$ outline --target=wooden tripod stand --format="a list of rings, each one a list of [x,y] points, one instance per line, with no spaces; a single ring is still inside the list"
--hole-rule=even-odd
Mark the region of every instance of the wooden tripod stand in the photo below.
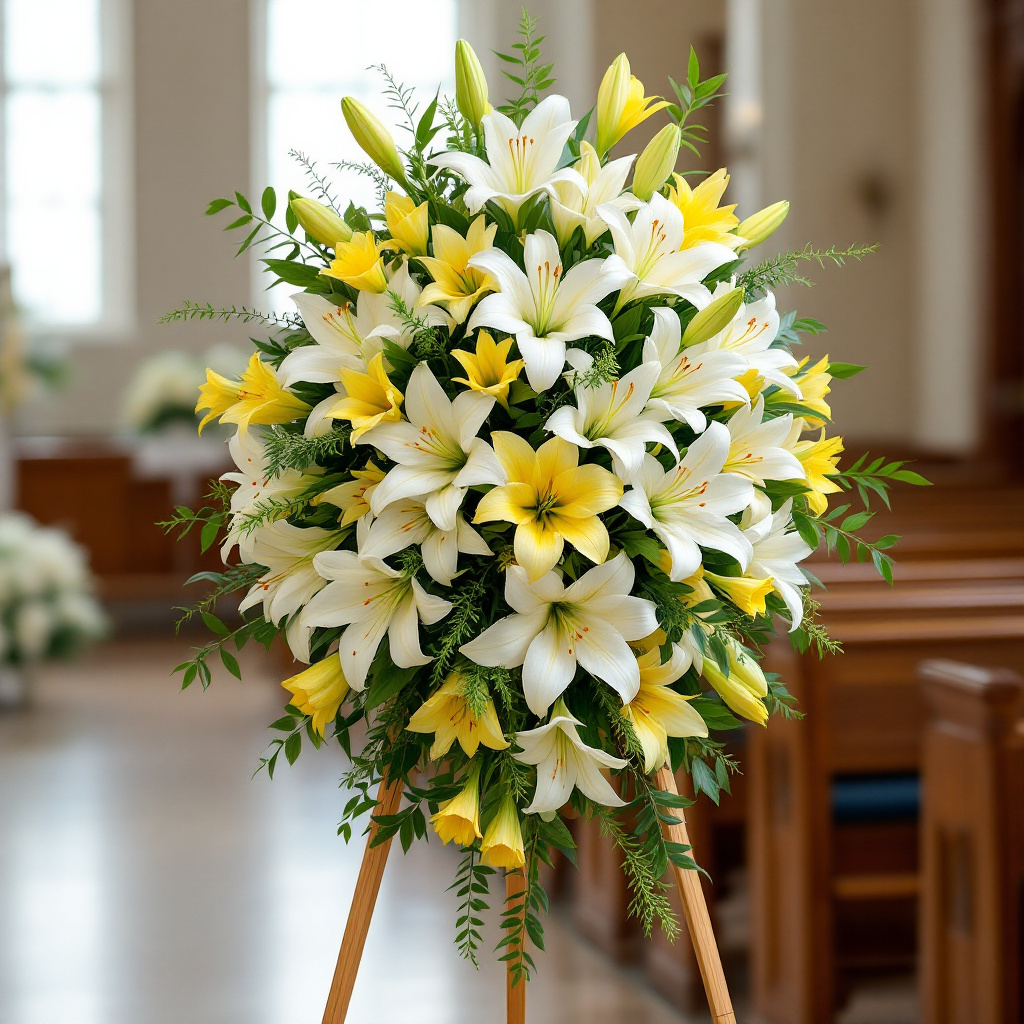
[[[371,825],[322,1024],[345,1024],[354,984],[390,847],[391,839],[371,847],[377,826]],[[709,1003],[713,1024],[735,1024],[735,1017],[702,888],[696,872],[681,869],[673,865],[672,869],[680,895],[686,922]],[[506,987],[507,1024],[526,1024],[526,982],[513,985],[508,971]],[[377,814],[390,815],[397,811],[403,788],[400,780],[395,782],[382,782],[378,794]],[[665,826],[666,838],[675,843],[690,845],[681,811],[675,810],[674,815],[680,819],[677,825]],[[677,794],[675,779],[667,765],[655,774],[655,785],[661,791]],[[526,885],[522,871],[506,872],[506,899],[521,892]]]

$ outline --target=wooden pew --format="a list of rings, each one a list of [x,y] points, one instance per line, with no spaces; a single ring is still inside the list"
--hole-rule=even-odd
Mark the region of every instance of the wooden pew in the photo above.
[[[838,968],[837,936],[873,921],[878,927],[869,954],[861,949],[857,966],[867,969],[903,956],[910,967],[914,956],[913,907],[919,887],[914,816],[877,824],[836,824],[833,815],[834,782],[852,777],[917,773],[927,710],[915,681],[917,662],[937,656],[996,665],[1024,662],[1024,609],[1019,584],[997,587],[954,580],[909,593],[907,588],[865,590],[870,584],[832,592],[823,606],[827,625],[844,646],[845,655],[820,661],[813,655],[797,658],[783,640],[768,649],[768,667],[782,675],[808,717],[804,721],[774,720],[768,730],[752,730],[748,757],[753,997],[757,1013],[770,1024],[822,1024],[831,1020],[842,995],[842,976]]]
[[[924,738],[923,765],[924,795],[921,834],[922,893],[921,906],[921,992],[924,1024],[1004,1024],[1021,1021],[1024,1010],[1022,995],[1024,898],[1024,681],[1016,672],[935,660],[922,663],[918,675],[930,715]]]

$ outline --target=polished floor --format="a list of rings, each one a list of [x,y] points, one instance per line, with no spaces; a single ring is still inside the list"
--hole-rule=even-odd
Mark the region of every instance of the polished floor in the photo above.
[[[305,751],[292,769],[283,764],[273,782],[263,774],[250,778],[282,702],[272,670],[258,660],[248,660],[245,685],[222,674],[210,689],[179,692],[169,670],[182,659],[181,648],[168,641],[125,641],[99,649],[80,665],[49,668],[40,676],[31,710],[0,714],[0,1023],[5,1024],[317,1024],[320,1020],[363,844],[346,845],[334,834],[345,796],[336,787],[343,760],[338,750]],[[478,973],[454,952],[454,897],[445,891],[456,865],[450,851],[431,841],[403,857],[397,848],[388,867],[349,1018],[352,1024],[496,1024],[504,1020],[503,970],[485,955]],[[548,924],[548,951],[529,990],[530,1024],[680,1024],[685,1019],[578,939],[554,917]]]

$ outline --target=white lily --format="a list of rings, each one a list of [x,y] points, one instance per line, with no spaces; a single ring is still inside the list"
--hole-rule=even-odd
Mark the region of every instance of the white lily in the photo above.
[[[315,527],[300,528],[284,520],[278,520],[265,526],[259,527],[239,540],[241,562],[266,566],[268,571],[250,590],[239,606],[240,613],[262,603],[266,620],[278,623],[305,605],[326,583],[314,567],[315,556],[336,546],[343,534],[338,531],[330,531]]]
[[[421,363],[412,371],[405,400],[405,411],[409,421],[382,423],[360,437],[359,442],[372,444],[397,464],[376,487],[371,498],[371,509],[376,516],[391,502],[414,496],[423,496],[427,513],[440,531],[456,530],[456,516],[469,486],[506,483],[506,476],[491,447],[476,435],[496,402],[492,396],[473,391],[461,392],[453,401],[448,398],[426,363]]]
[[[549,232],[541,230],[526,236],[524,258],[525,274],[506,253],[494,248],[479,253],[470,260],[470,266],[479,268],[497,282],[500,290],[482,299],[469,321],[468,332],[485,325],[515,335],[531,387],[539,393],[554,384],[565,363],[566,343],[590,336],[614,340],[610,320],[595,304],[618,288],[627,277],[622,271],[613,271],[609,260],[589,259],[577,264],[564,274],[557,241]]]
[[[647,636],[658,627],[654,603],[629,595],[636,575],[632,563],[622,551],[615,558],[586,572],[568,588],[554,571],[531,583],[524,568],[512,565],[507,571],[505,597],[515,613],[498,621],[460,649],[465,656],[479,664],[489,666],[522,667],[523,686],[527,704],[536,715],[545,715],[552,702],[571,684],[578,664],[587,672],[611,686],[628,702],[639,688],[639,669],[627,642]]]
[[[803,615],[803,596],[801,588],[808,586],[808,581],[796,564],[811,554],[813,550],[796,531],[787,531],[791,524],[792,498],[772,514],[769,502],[767,513],[757,517],[757,502],[748,511],[739,525],[752,545],[753,555],[747,571],[748,575],[761,578],[772,577],[774,589],[784,601],[791,617],[791,631],[799,628]]]
[[[752,485],[742,478],[722,471],[729,449],[729,434],[722,424],[713,422],[691,445],[677,467],[666,472],[653,456],[647,455],[631,489],[621,498],[620,505],[662,540],[671,556],[671,579],[678,582],[693,574],[701,564],[701,546],[731,554],[745,569],[752,555],[750,543],[727,517],[745,509],[753,500]]]
[[[603,383],[596,387],[577,386],[575,390],[576,406],[562,406],[551,415],[544,428],[581,448],[604,447],[613,455],[613,473],[628,482],[639,469],[644,457],[646,442],[662,443],[678,457],[678,450],[674,440],[655,412],[644,412],[653,386],[659,375],[661,364],[654,361],[644,363],[617,380]]]
[[[687,423],[698,434],[707,428],[707,418],[702,408],[729,402],[747,403],[749,399],[744,387],[735,379],[746,370],[747,364],[742,356],[729,351],[696,353],[692,350],[681,349],[681,324],[673,309],[660,307],[654,309],[655,322],[651,335],[644,343],[643,356],[645,361],[656,360],[662,368],[650,393],[648,408],[657,412],[662,419],[670,418]]]
[[[631,224],[623,211],[613,204],[604,204],[595,211],[607,223],[612,235],[615,254],[607,259],[628,276],[617,302],[619,307],[634,299],[650,295],[675,294],[701,309],[711,301],[710,291],[700,282],[718,267],[735,260],[732,249],[718,243],[708,242],[680,251],[683,239],[683,217],[678,208],[659,194],[654,194],[650,201],[641,205]]]
[[[537,728],[517,733],[515,739],[521,750],[513,755],[518,762],[537,765],[537,783],[533,800],[523,813],[538,813],[547,820],[568,801],[575,787],[594,802],[607,806],[623,806],[625,802],[619,797],[601,772],[601,767],[623,769],[627,762],[584,743],[577,732],[582,722],[570,714],[562,701],[558,701],[548,723]]]
[[[791,414],[763,420],[764,398],[760,397],[752,407],[742,407],[736,410],[728,422],[728,430],[731,440],[729,453],[724,468],[727,472],[742,475],[761,487],[768,480],[804,479],[805,472],[798,458],[785,447],[793,425],[793,418]]]
[[[239,431],[228,441],[229,452],[239,471],[224,473],[220,479],[237,485],[231,496],[230,505],[231,516],[227,536],[221,548],[221,557],[226,562],[231,550],[242,538],[245,517],[257,511],[259,507],[281,500],[286,500],[300,495],[316,482],[321,474],[285,469],[273,476],[267,472],[264,445],[256,433]]]
[[[495,110],[481,118],[487,162],[473,155],[459,152],[447,152],[430,160],[435,166],[452,168],[471,186],[463,197],[469,212],[475,215],[489,200],[494,200],[515,219],[523,202],[539,192],[553,194],[555,183],[568,180],[586,186],[578,172],[569,168],[557,169],[564,146],[577,124],[571,117],[568,99],[552,94],[534,108],[519,127],[507,116]]]
[[[785,370],[794,369],[800,364],[786,349],[770,347],[778,334],[780,321],[776,306],[775,296],[769,292],[761,299],[754,302],[741,304],[734,318],[721,332],[702,344],[694,346],[688,352],[691,359],[702,358],[711,353],[727,352],[742,356],[748,367],[771,384],[775,384],[799,400],[802,396],[799,388]],[[734,282],[719,282],[712,297],[716,298],[733,290]],[[747,401],[747,394],[740,400]]]
[[[354,690],[361,691],[365,685],[367,673],[382,639],[387,633],[390,643],[390,657],[396,666],[406,668],[429,663],[431,659],[421,651],[417,623],[434,624],[450,612],[451,603],[426,592],[414,577],[394,569],[379,558],[360,558],[353,550],[322,552],[314,561],[317,572],[329,583],[307,604],[300,618],[306,645],[312,628],[347,626],[339,639],[338,651],[344,676]]]
[[[554,197],[551,202],[551,211],[560,245],[565,245],[578,226],[584,228],[585,247],[589,247],[609,228],[597,213],[598,206],[608,203],[625,212],[637,209],[642,204],[632,193],[624,192],[626,179],[635,156],[631,155],[612,160],[602,167],[595,149],[584,140],[580,147],[581,157],[573,166],[585,183],[584,189],[573,181],[561,181],[554,185]]]
[[[448,587],[457,573],[458,553],[492,556],[492,551],[484,540],[464,519],[461,513],[457,513],[455,529],[448,531],[438,529],[428,515],[423,501],[418,499],[406,499],[389,504],[371,526],[364,541],[359,547],[359,557],[384,559],[412,545],[420,546],[425,570],[434,580]]]
[[[279,376],[286,387],[300,381],[314,383],[335,383],[341,380],[341,367],[365,372],[367,364],[381,350],[385,338],[406,349],[414,339],[408,325],[392,308],[396,296],[411,310],[415,308],[422,290],[409,273],[407,261],[402,260],[396,269],[387,269],[388,289],[380,294],[365,290],[359,292],[357,303],[334,304],[324,297],[307,293],[297,293],[292,296],[308,331],[316,344],[295,349],[282,361]],[[416,309],[416,316],[423,319],[431,326],[451,328],[455,323],[444,310],[435,305],[424,305]]]

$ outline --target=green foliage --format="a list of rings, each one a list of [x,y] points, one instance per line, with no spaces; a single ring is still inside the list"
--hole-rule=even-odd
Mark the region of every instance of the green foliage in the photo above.
[[[740,274],[737,284],[745,289],[747,302],[761,297],[770,289],[795,283],[810,287],[813,282],[797,273],[801,262],[812,261],[824,268],[829,261],[841,267],[850,259],[860,260],[878,250],[878,244],[864,245],[852,245],[845,249],[839,249],[835,245],[823,250],[815,249],[809,242],[803,249],[794,250],[766,259],[756,266]]]
[[[323,202],[339,216],[342,216],[341,203],[331,190],[331,183],[326,177],[318,171],[315,161],[300,150],[290,149],[288,155],[302,166],[311,184],[315,197]]]
[[[328,433],[311,437],[279,427],[274,427],[264,436],[266,472],[273,476],[289,469],[303,471],[315,466],[321,466],[331,459],[340,456],[351,431],[349,427],[337,427]]]
[[[502,74],[522,90],[518,97],[497,108],[512,119],[517,125],[521,125],[526,116],[539,102],[541,92],[553,85],[555,80],[551,75],[554,64],[541,65],[541,45],[546,37],[536,35],[538,19],[532,18],[524,8],[522,12],[519,27],[520,41],[512,44],[513,54],[508,54],[495,51],[495,55],[509,67],[502,69]]]
[[[827,553],[836,552],[844,565],[855,555],[858,562],[871,560],[877,571],[888,584],[892,585],[892,558],[885,552],[899,541],[896,535],[886,536],[875,542],[867,542],[854,533],[868,523],[874,514],[867,511],[850,514],[839,523],[838,519],[850,510],[850,504],[844,504],[831,510],[822,516],[816,517],[794,507],[793,512],[794,525],[806,543],[815,548],[824,540]]]
[[[453,884],[449,888],[449,892],[454,890],[460,902],[456,923],[456,945],[462,957],[469,960],[475,967],[480,967],[476,955],[482,940],[479,928],[483,926],[482,914],[488,910],[489,880],[494,873],[494,869],[480,862],[478,852],[472,848],[464,852]]]
[[[689,56],[686,82],[681,85],[670,77],[669,80],[675,94],[675,102],[670,104],[667,110],[669,114],[681,129],[681,143],[696,155],[700,155],[697,146],[706,141],[707,127],[699,124],[687,125],[688,118],[696,111],[708,105],[715,99],[721,96],[720,88],[727,78],[727,74],[721,74],[701,82],[699,63],[695,50],[691,45]]]
[[[832,477],[845,489],[855,488],[866,510],[870,505],[870,492],[880,496],[887,507],[890,506],[889,492],[894,481],[919,486],[931,486],[930,481],[914,471],[902,468],[909,463],[905,461],[886,462],[881,456],[868,463],[869,454],[865,453],[851,466]]]
[[[789,635],[794,649],[803,654],[813,648],[821,660],[826,654],[835,655],[843,653],[842,644],[830,636],[824,626],[819,620],[820,602],[811,597],[809,589],[803,592],[803,616],[800,626]]]
[[[245,323],[255,321],[269,328],[293,330],[303,328],[301,317],[296,313],[275,314],[262,312],[245,306],[235,306],[216,308],[209,302],[204,304],[185,299],[181,308],[170,311],[159,319],[158,323],[163,324],[196,320],[207,320],[225,322],[235,319]]]

